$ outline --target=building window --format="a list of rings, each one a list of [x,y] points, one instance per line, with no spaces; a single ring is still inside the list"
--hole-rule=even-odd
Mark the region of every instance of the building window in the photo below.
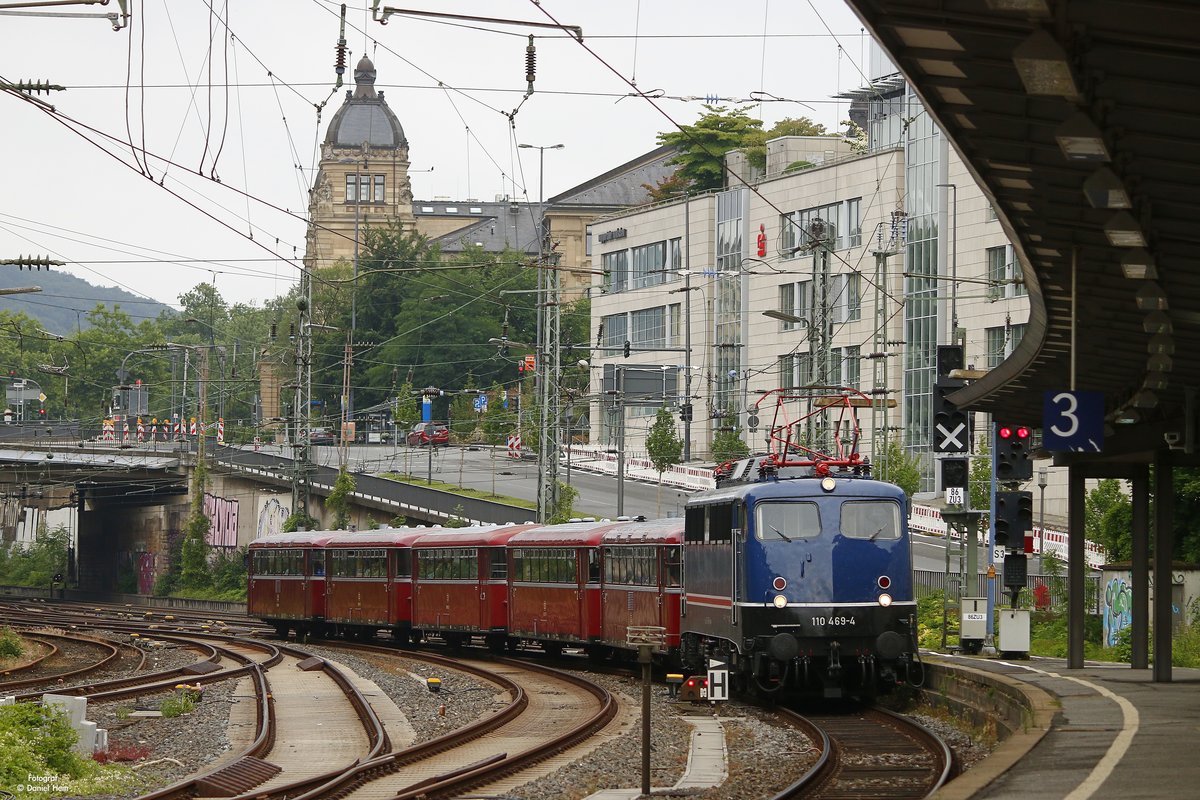
[[[861,355],[859,346],[849,346],[842,349],[841,378],[840,382],[842,386],[856,389],[860,389],[861,373]]]
[[[385,203],[385,175],[355,174],[345,175],[345,203],[352,204]],[[422,211],[432,212],[433,208],[425,207]]]
[[[718,211],[716,267],[719,272],[740,271],[743,251],[742,245],[743,225],[743,190],[732,190],[723,192],[718,195]]]
[[[601,346],[607,348],[621,348],[628,337],[627,314],[620,313],[603,317],[601,321],[602,330],[600,336]]]
[[[621,292],[627,287],[628,279],[628,250],[621,250],[615,252],[603,254],[602,259],[602,267],[604,275],[604,286],[608,292]]]
[[[989,369],[996,367],[1011,354],[1023,338],[1027,324],[1009,324],[1004,326],[989,328],[985,330],[987,353],[987,362]]]
[[[821,245],[833,250],[862,245],[861,222],[861,198],[852,199],[794,212],[781,217],[781,255],[786,258],[794,257],[798,252],[807,251]]]
[[[1023,274],[1011,244],[986,249],[986,257],[989,283],[988,292],[989,299],[995,300],[1026,296],[1027,290],[1023,282]]]
[[[668,346],[681,346],[681,332],[682,317],[681,304],[671,304],[668,308]]]
[[[659,242],[632,248],[632,273],[631,288],[639,288],[658,285],[665,281],[664,271],[666,256],[666,242]]]
[[[778,357],[779,387],[783,389],[791,389],[796,388],[799,384],[798,377],[796,373],[797,367],[796,363],[797,359],[795,354],[786,354]]]
[[[832,276],[832,288],[833,294],[831,301],[834,323],[840,323],[861,320],[861,276],[855,272]]]
[[[632,335],[629,339],[633,344],[644,347],[662,347],[666,345],[666,332],[663,306],[646,309],[631,312]]]
[[[795,311],[796,305],[795,300],[796,288],[796,284],[789,283],[778,286],[779,291],[778,308],[781,313],[796,316],[798,316]],[[785,320],[781,322],[781,330],[786,331],[794,330],[799,324],[794,322]]]
[[[677,237],[669,240],[668,244],[669,270],[676,271],[682,269],[682,255],[681,238]],[[674,279],[677,275],[677,273],[670,276],[670,279]]]
[[[847,237],[846,246],[851,247],[861,246],[862,242],[862,235],[860,211],[861,203],[860,197],[846,201],[846,212],[847,216],[846,229],[846,233]]]

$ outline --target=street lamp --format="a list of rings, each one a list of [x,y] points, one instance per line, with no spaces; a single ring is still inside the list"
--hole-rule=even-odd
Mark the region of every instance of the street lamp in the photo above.
[[[1045,466],[1038,469],[1038,484],[1040,491],[1039,532],[1038,538],[1039,542],[1039,569],[1044,575],[1044,518],[1045,492],[1048,482],[1048,470]]]

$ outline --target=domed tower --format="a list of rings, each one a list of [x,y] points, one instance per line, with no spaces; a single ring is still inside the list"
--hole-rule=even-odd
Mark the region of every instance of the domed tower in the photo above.
[[[320,165],[310,194],[309,214],[310,224],[307,236],[305,262],[308,268],[318,270],[328,267],[340,259],[354,260],[356,239],[361,247],[362,235],[367,225],[380,226],[396,218],[408,228],[414,226],[407,140],[400,122],[375,87],[377,73],[371,60],[364,55],[354,69],[355,89],[347,91],[342,105],[332,119],[322,144]]]

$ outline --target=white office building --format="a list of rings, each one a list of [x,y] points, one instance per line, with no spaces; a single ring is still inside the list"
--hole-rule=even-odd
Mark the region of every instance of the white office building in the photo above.
[[[644,452],[645,435],[662,401],[680,416],[691,405],[692,422],[678,422],[693,459],[708,459],[714,433],[721,427],[734,428],[753,451],[764,452],[777,410],[772,389],[839,385],[862,392],[860,451],[869,457],[892,438],[923,460],[931,490],[931,412],[937,344],[963,343],[967,368],[988,369],[1003,360],[1020,339],[1029,312],[1012,248],[986,197],[900,77],[876,54],[879,78],[869,87],[846,95],[869,138],[864,152],[839,137],[787,137],[769,142],[766,170],[751,170],[740,153],[730,154],[726,163],[747,182],[729,178],[728,189],[613,214],[594,221],[591,230],[593,268],[604,272],[592,288],[592,442],[614,450],[620,438],[627,457]],[[833,421],[807,433],[829,446]],[[793,420],[803,410],[781,408]]]

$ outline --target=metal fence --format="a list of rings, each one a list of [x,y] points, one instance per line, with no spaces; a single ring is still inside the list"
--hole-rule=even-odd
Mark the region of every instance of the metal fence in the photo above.
[[[953,602],[962,597],[988,597],[988,580],[985,574],[976,575],[975,586],[966,585],[959,591],[957,574],[948,575],[942,571],[916,569],[914,573],[915,594],[918,599],[943,590]],[[1048,575],[1028,574],[1026,584],[1032,592],[1037,585],[1045,585],[1050,593],[1050,610],[1066,613],[1068,598],[1068,583],[1066,575],[1054,578]],[[1100,575],[1087,575],[1085,579],[1085,613],[1100,614]],[[1006,589],[995,580],[998,596],[1007,599]],[[947,577],[951,580],[947,588]]]

